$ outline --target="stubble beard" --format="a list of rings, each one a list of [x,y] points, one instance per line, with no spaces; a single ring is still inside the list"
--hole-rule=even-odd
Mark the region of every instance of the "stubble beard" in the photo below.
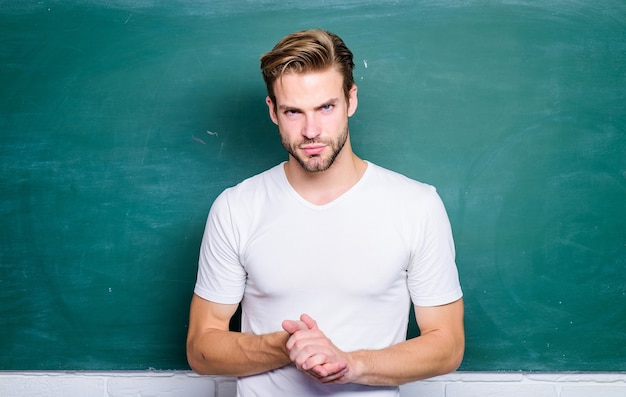
[[[289,142],[282,138],[282,143],[285,149],[300,165],[306,172],[314,173],[328,170],[333,164],[335,160],[345,145],[349,134],[348,127],[346,126],[336,140],[328,141],[314,140],[304,140],[294,143]],[[325,157],[321,155],[306,156],[298,154],[298,148],[303,145],[309,145],[315,143],[322,143],[328,146],[331,150],[330,154]]]

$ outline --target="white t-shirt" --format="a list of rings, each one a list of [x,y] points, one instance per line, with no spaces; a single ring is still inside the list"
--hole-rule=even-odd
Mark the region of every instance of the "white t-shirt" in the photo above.
[[[303,199],[290,185],[281,164],[224,191],[215,201],[210,211],[201,248],[195,293],[204,299],[224,304],[242,303],[242,332],[261,334],[282,330],[281,323],[287,319],[297,320],[303,312],[317,321],[319,327],[341,350],[380,349],[406,340],[410,302],[422,306],[435,306],[457,301],[462,295],[455,263],[455,253],[450,224],[444,207],[434,188],[368,162],[368,167],[359,182],[337,199],[325,205],[314,205]],[[239,397],[262,396],[399,396],[398,387],[375,387],[352,384],[344,385],[321,385],[299,371],[292,365],[263,374],[240,378],[237,384]]]

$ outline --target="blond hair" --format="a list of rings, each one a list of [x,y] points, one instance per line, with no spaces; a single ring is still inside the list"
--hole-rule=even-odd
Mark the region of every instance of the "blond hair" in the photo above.
[[[282,76],[289,73],[302,73],[322,71],[334,66],[342,74],[344,95],[348,100],[350,89],[354,86],[353,70],[354,66],[353,55],[339,36],[321,29],[297,31],[285,37],[276,44],[273,49],[261,57],[261,69],[269,97],[276,104],[274,89],[274,82]]]

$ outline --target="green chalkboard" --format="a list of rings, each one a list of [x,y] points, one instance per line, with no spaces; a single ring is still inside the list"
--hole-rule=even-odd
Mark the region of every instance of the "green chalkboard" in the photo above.
[[[274,125],[267,116],[264,87],[258,68],[258,57],[284,35],[298,29],[322,27],[340,34],[354,51],[360,106],[351,123],[354,148],[362,157],[438,187],[449,212],[456,240],[458,265],[466,299],[467,349],[462,371],[621,371],[626,369],[626,9],[624,1],[339,1],[335,2],[94,0],[25,2],[0,0],[0,370],[186,369],[184,346],[189,303],[195,278],[197,255],[205,220],[213,199],[224,189],[285,159]]]

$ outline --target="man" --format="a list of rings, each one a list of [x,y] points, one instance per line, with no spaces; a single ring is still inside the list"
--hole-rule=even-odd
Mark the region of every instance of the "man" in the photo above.
[[[454,248],[448,217],[435,189],[360,159],[351,150],[348,120],[357,110],[357,86],[353,83],[353,55],[338,36],[319,29],[292,33],[261,58],[261,67],[268,91],[266,101],[272,121],[278,126],[282,142],[289,155],[288,160],[221,193],[211,208],[201,248],[197,281],[191,305],[187,348],[189,364],[197,373],[238,376],[238,396],[398,396],[400,384],[454,371],[459,365],[464,351],[463,302],[454,257]],[[413,304],[421,336],[405,341],[411,300]],[[229,322],[240,302],[242,306],[242,333],[229,331]]]

